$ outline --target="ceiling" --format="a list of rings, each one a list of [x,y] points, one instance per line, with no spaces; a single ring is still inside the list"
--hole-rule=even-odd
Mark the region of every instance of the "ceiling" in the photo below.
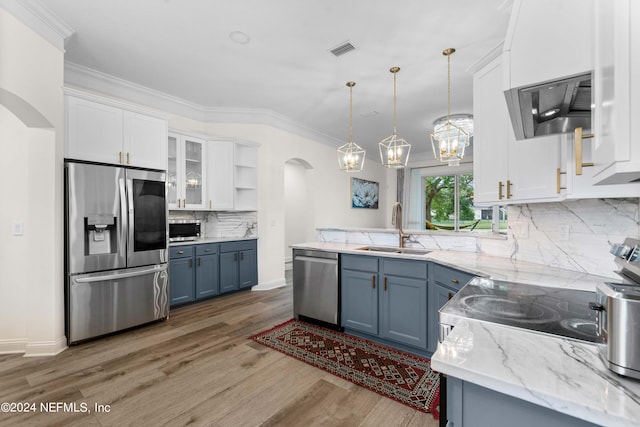
[[[428,134],[435,119],[447,114],[447,60],[441,51],[452,46],[457,50],[451,58],[451,113],[472,113],[472,75],[469,68],[505,39],[512,0],[341,0],[241,0],[229,1],[195,0],[47,0],[46,6],[76,32],[66,40],[65,60],[171,95],[204,107],[245,108],[273,111],[324,135],[338,147],[349,138],[349,90],[345,83],[353,80],[353,140],[368,150],[368,156],[378,156],[377,142],[393,133],[393,75],[388,68],[398,66],[402,69],[397,75],[397,134],[412,144],[412,153],[431,151]],[[331,49],[348,41],[356,48],[338,58],[330,53]],[[233,32],[246,33],[249,42],[243,44],[232,40]]]

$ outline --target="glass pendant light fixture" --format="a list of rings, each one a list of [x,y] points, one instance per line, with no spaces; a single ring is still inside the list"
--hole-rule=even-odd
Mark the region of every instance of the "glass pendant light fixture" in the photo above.
[[[365,150],[363,149],[353,141],[352,132],[352,88],[357,84],[351,81],[346,83],[346,86],[349,87],[350,95],[350,104],[349,133],[349,142],[341,146],[337,150],[339,169],[348,172],[359,172],[363,170],[365,155]]]
[[[379,144],[379,148],[382,165],[391,168],[401,168],[406,166],[409,156],[411,145],[403,139],[399,138],[398,139],[396,125],[396,76],[400,69],[398,66],[390,68],[390,71],[394,77],[393,111],[393,134],[390,136],[382,140]]]
[[[455,48],[448,48],[443,51],[443,55],[447,56],[448,70],[448,86],[447,90],[448,100],[447,121],[443,124],[439,123],[435,123],[434,131],[430,134],[434,157],[442,162],[448,162],[449,166],[458,166],[463,158],[465,149],[470,144],[470,135],[469,131],[462,127],[457,125],[452,121],[451,108],[451,88],[450,65],[451,55],[455,52]]]

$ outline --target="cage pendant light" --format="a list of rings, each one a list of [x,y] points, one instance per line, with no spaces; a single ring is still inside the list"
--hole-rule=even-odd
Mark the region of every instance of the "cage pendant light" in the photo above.
[[[448,99],[447,120],[445,124],[440,126],[436,126],[434,130],[430,135],[434,156],[442,162],[448,162],[449,166],[458,166],[463,158],[465,149],[470,143],[470,133],[461,127],[454,124],[451,120],[451,88],[450,65],[451,55],[455,52],[455,48],[448,48],[443,51],[443,55],[447,56],[448,72],[448,84],[447,93]]]
[[[350,95],[350,103],[349,110],[350,108],[349,124],[349,142],[348,142],[337,149],[337,153],[339,166],[339,169],[348,172],[359,172],[363,170],[365,155],[365,150],[363,149],[353,141],[352,130],[352,90],[356,83],[351,81],[346,83],[346,86],[349,87]]]
[[[408,142],[401,138],[398,138],[396,124],[396,76],[400,69],[399,67],[392,67],[389,71],[393,74],[394,80],[393,109],[393,134],[379,142],[379,148],[382,165],[391,168],[401,168],[406,166],[409,156],[411,146]]]

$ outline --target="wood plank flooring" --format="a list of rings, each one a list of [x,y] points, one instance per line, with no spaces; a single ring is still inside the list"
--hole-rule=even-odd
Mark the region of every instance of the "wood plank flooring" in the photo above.
[[[0,413],[0,426],[162,426],[202,425],[214,426],[438,426],[430,414],[424,414],[249,340],[249,336],[292,318],[292,287],[288,276],[288,286],[279,289],[261,292],[246,291],[172,310],[168,320],[71,347],[55,357],[26,358],[21,355],[0,355],[0,402],[12,402],[17,405],[34,403],[36,407],[22,413]],[[50,402],[50,412],[43,411],[39,402]],[[96,411],[95,405],[103,405],[108,411]]]

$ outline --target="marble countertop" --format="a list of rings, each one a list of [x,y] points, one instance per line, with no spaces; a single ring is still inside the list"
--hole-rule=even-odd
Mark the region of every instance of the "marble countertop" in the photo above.
[[[432,356],[432,366],[435,370],[457,378],[592,422],[606,426],[638,426],[640,418],[640,381],[619,376],[608,369],[600,357],[597,345],[470,319],[462,327],[456,326]],[[435,250],[425,254],[401,254],[364,251],[357,249],[367,245],[313,242],[293,245],[292,248],[320,250],[361,255],[396,257],[432,261],[477,275],[501,280],[590,291],[594,291],[597,283],[613,279],[605,277],[533,263],[468,252]]]
[[[177,246],[198,244],[227,242],[236,241],[253,240],[257,240],[257,237],[250,237],[246,238],[240,237],[204,237],[194,240],[188,241],[170,242],[169,245],[170,247]]]
[[[470,252],[441,250],[434,250],[424,254],[403,254],[358,250],[368,245],[336,243],[313,242],[292,245],[291,248],[317,250],[362,255],[391,257],[432,261],[476,275],[501,280],[547,286],[568,288],[582,290],[595,291],[596,283],[613,280],[610,278],[528,262]]]
[[[432,356],[431,362],[433,369],[451,376],[579,418],[604,426],[638,426],[640,421],[640,381],[626,378],[611,372],[600,357],[598,345],[566,339],[475,320],[469,320],[454,328]]]

